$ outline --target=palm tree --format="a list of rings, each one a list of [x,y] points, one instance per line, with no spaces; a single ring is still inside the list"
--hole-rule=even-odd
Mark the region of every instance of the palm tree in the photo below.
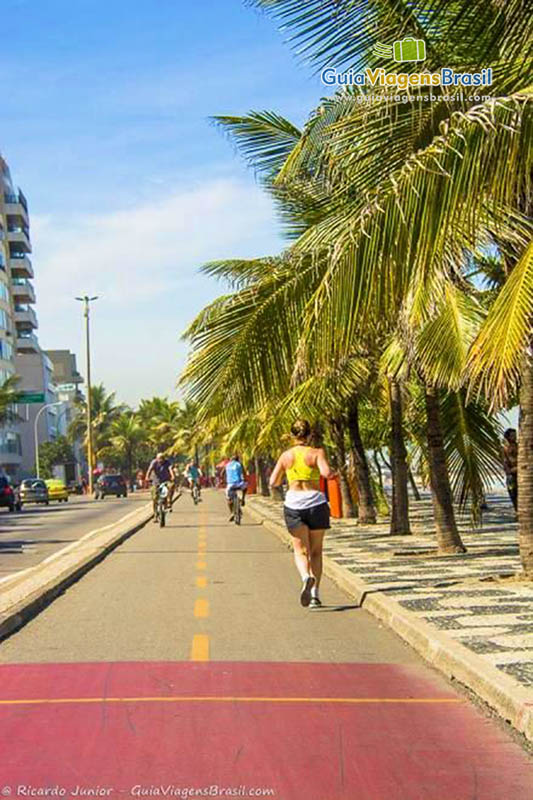
[[[104,451],[104,456],[106,451],[117,454],[123,458],[129,478],[133,478],[133,471],[136,464],[136,458],[141,445],[146,444],[146,433],[135,414],[130,411],[122,414],[113,421],[109,429],[109,445]]]
[[[524,569],[533,571],[533,471],[526,471],[529,437],[527,420],[533,417],[529,390],[531,359],[527,356],[533,300],[527,284],[531,258],[526,250],[531,230],[525,217],[530,211],[532,92],[528,85],[531,73],[532,37],[527,3],[461,2],[442,4],[421,2],[364,4],[364,10],[351,1],[331,4],[293,0],[265,0],[259,3],[283,18],[285,27],[295,27],[295,39],[304,36],[306,53],[320,66],[334,61],[354,67],[370,60],[370,43],[398,32],[424,36],[428,50],[428,67],[492,64],[494,71],[493,99],[481,102],[462,98],[418,105],[414,100],[400,107],[391,105],[387,114],[359,103],[355,92],[345,92],[324,104],[308,125],[277,181],[278,188],[302,181],[305,175],[337,189],[323,218],[303,235],[295,248],[302,258],[327,254],[330,266],[311,302],[305,327],[310,347],[321,363],[330,363],[333,352],[341,358],[373,313],[395,320],[399,309],[405,309],[404,325],[411,328],[425,323],[449,282],[461,281],[471,253],[481,244],[491,243],[511,253],[512,269],[496,305],[473,348],[471,380],[475,386],[500,380],[500,394],[509,376],[522,381],[522,482],[521,537]],[[437,487],[451,531],[454,527],[445,476],[438,426],[437,396],[429,383],[426,406],[431,427],[433,462]],[[495,349],[494,330],[506,344],[493,366],[488,366]],[[500,311],[505,307],[513,316],[510,327]],[[332,350],[332,329],[338,339]],[[384,102],[391,92],[382,89]]]
[[[125,405],[116,403],[115,392],[108,393],[102,383],[91,387],[92,423],[93,445],[96,458],[101,456],[110,443],[110,430],[113,423],[126,409]],[[68,434],[71,441],[81,438],[87,446],[87,428],[86,411],[87,407],[85,398],[79,397],[76,402],[78,412],[70,425]]]

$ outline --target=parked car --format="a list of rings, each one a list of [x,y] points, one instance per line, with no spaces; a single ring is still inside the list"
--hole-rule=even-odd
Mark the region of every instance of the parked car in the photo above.
[[[20,487],[20,500],[21,506],[26,503],[42,503],[48,506],[49,502],[49,496],[48,489],[44,480],[34,478],[22,480]]]
[[[21,510],[21,504],[17,489],[7,484],[0,485],[0,507],[8,507],[10,512],[19,511]]]
[[[60,502],[68,502],[69,494],[67,487],[64,482],[58,479],[49,479],[45,481],[48,491],[49,500],[57,500]]]
[[[95,485],[95,499],[103,499],[108,495],[113,495],[117,497],[127,497],[127,485],[122,475],[116,474],[109,474],[99,477]]]

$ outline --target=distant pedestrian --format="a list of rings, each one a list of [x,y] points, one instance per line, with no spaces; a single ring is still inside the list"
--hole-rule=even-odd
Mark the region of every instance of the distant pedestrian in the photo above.
[[[334,477],[324,450],[310,445],[311,435],[311,426],[307,420],[296,420],[291,429],[294,442],[294,446],[282,453],[270,477],[270,487],[280,486],[285,475],[289,486],[284,503],[284,511],[285,521],[293,542],[295,563],[302,581],[300,596],[300,604],[305,607],[318,608],[322,605],[319,596],[319,588],[322,572],[324,530],[330,529],[330,509],[325,495],[320,489],[320,476],[328,479]]]
[[[517,511],[517,494],[518,490],[517,477],[518,449],[516,429],[507,429],[504,434],[503,453],[503,464],[506,477],[506,482],[509,495],[516,513]]]

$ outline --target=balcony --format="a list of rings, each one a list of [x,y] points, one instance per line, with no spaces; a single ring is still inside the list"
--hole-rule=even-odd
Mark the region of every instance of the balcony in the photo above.
[[[31,261],[25,253],[21,252],[12,252],[10,255],[10,267],[13,278],[34,278],[34,273]]]
[[[6,215],[9,215],[21,217],[28,226],[29,222],[27,201],[20,189],[18,194],[4,194],[5,210]]]
[[[34,334],[23,331],[17,332],[16,348],[18,353],[40,353],[40,348],[39,343],[37,338]]]
[[[29,228],[25,225],[9,225],[7,231],[7,235],[9,243],[16,245],[18,250],[23,250],[28,253],[32,251],[29,235]]]
[[[29,280],[22,278],[12,278],[12,293],[16,304],[22,304],[35,303],[36,301],[35,291],[33,286]]]
[[[36,313],[32,308],[26,307],[22,307],[15,305],[15,313],[14,317],[18,333],[19,331],[31,328],[38,329],[38,323]]]

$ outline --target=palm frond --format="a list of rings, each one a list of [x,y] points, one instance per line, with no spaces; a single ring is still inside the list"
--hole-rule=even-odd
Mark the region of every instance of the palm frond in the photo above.
[[[246,115],[240,116],[218,115],[212,118],[213,122],[226,131],[249,165],[267,182],[271,182],[277,174],[288,156],[301,137],[301,132],[291,122],[274,112],[265,110],[259,112],[253,111]]]
[[[513,270],[489,312],[485,321],[471,347],[468,364],[470,381],[469,386],[471,394],[482,395],[491,398],[492,407],[497,408],[503,406],[510,395],[515,391],[519,381],[524,354],[531,343],[533,332],[533,239]]]

